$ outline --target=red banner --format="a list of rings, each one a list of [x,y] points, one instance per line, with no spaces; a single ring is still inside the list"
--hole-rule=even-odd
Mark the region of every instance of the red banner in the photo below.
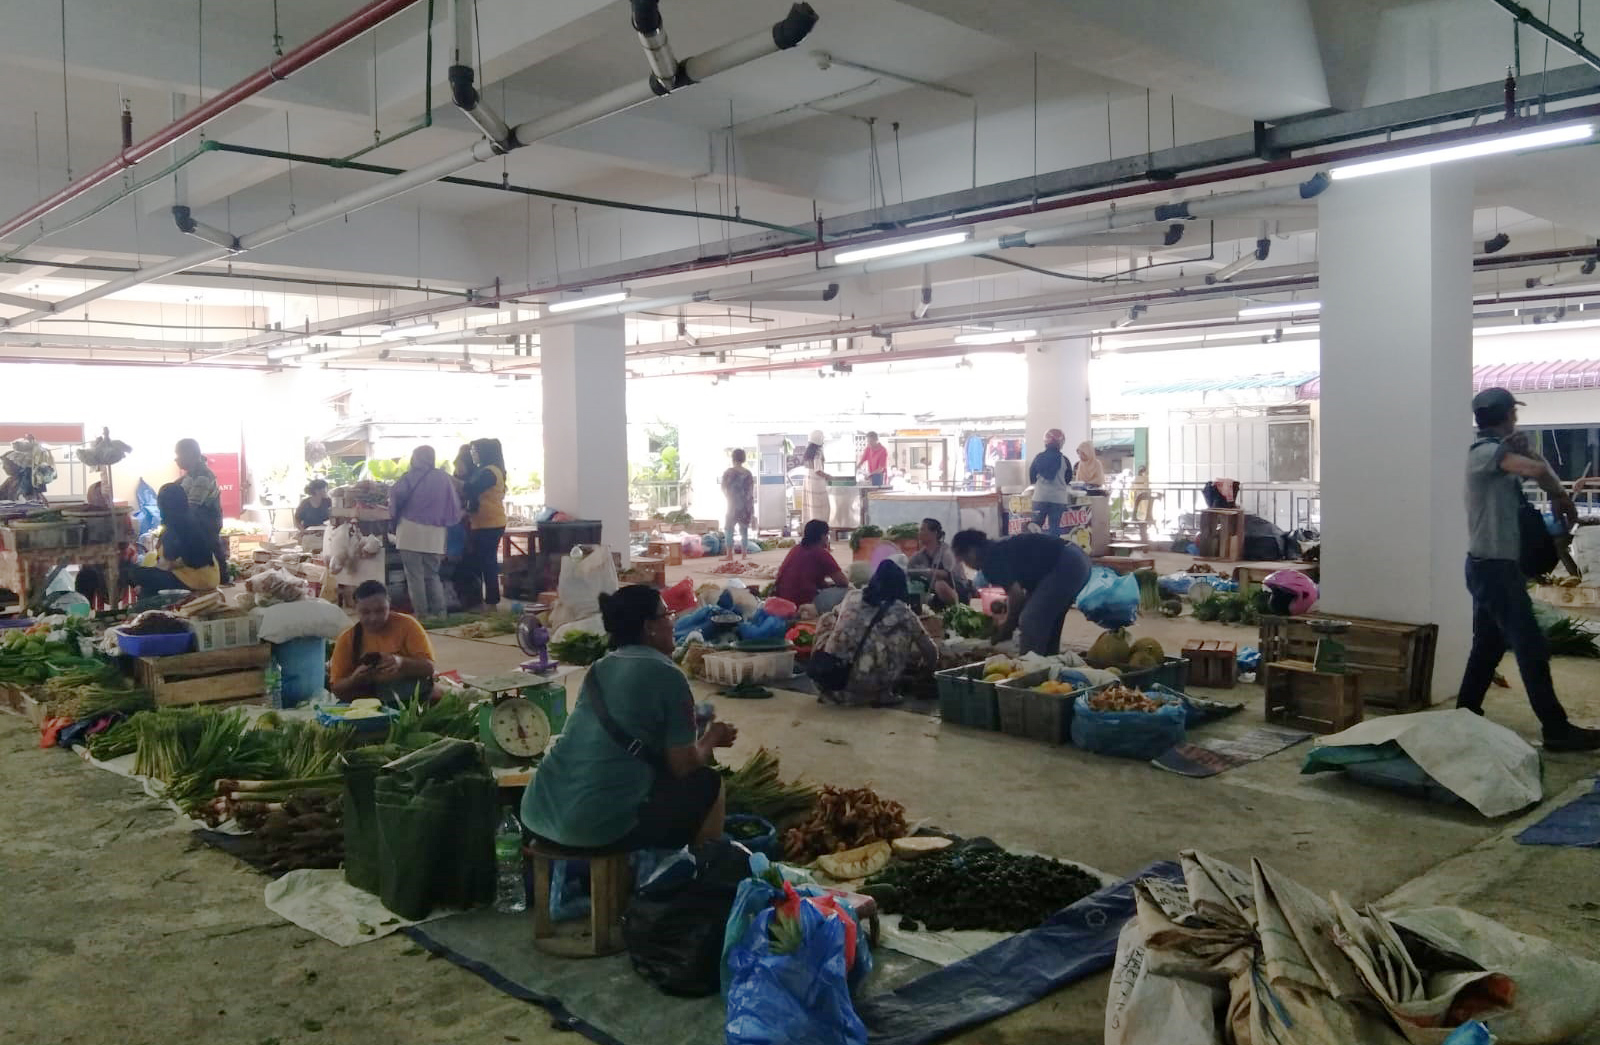
[[[206,455],[207,463],[216,476],[220,494],[222,515],[226,518],[238,518],[241,513],[242,502],[241,487],[241,456],[237,453],[224,453],[208,452]]]

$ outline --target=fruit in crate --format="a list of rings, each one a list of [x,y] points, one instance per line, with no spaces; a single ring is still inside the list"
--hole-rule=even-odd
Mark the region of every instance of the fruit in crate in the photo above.
[[[1051,680],[1034,687],[1034,691],[1054,695],[1069,695],[1076,692],[1076,688],[1067,682]]]
[[[994,656],[984,662],[982,680],[989,683],[1002,682],[1022,677],[1027,671],[1020,663],[1004,656]]]

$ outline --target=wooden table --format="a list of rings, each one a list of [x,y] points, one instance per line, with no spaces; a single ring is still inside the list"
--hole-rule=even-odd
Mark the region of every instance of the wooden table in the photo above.
[[[1107,548],[1109,555],[1116,556],[1130,557],[1140,553],[1148,552],[1152,545],[1149,541],[1113,541],[1108,543]]]
[[[17,551],[8,549],[0,550],[0,587],[16,592],[25,613],[33,592],[43,592],[52,568],[64,565],[95,565],[105,570],[108,589],[115,590],[122,555],[117,543],[86,544],[72,547],[47,548]]]
[[[510,527],[505,530],[501,539],[500,552],[502,560],[517,556],[526,556],[531,558],[539,552],[539,535],[537,527]]]
[[[1137,558],[1125,556],[1096,556],[1091,559],[1095,565],[1104,566],[1120,574],[1127,574],[1143,569],[1155,569],[1155,562],[1154,558]]]

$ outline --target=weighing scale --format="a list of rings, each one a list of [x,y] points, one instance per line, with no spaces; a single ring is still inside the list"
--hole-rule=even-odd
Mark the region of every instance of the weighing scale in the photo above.
[[[1335,636],[1342,636],[1348,633],[1352,625],[1350,621],[1317,618],[1306,621],[1311,630],[1322,636],[1317,642],[1314,654],[1314,668],[1318,673],[1345,674],[1347,669],[1346,646]]]
[[[479,731],[488,763],[492,766],[526,766],[542,756],[554,735],[564,726],[566,718],[566,688],[562,682],[548,682],[528,673],[520,672],[508,675],[472,680],[468,685],[490,693],[490,700],[479,705]]]

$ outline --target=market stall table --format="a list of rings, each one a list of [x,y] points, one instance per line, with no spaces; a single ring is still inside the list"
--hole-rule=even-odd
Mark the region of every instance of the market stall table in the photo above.
[[[121,565],[121,552],[117,543],[98,543],[67,547],[43,548],[17,551],[8,539],[5,549],[0,550],[0,587],[17,593],[23,611],[28,606],[33,592],[44,592],[53,569],[67,565],[94,565],[103,569],[109,585],[114,585]]]
[[[948,536],[965,529],[979,529],[991,537],[1001,537],[1001,509],[999,495],[993,492],[919,492],[884,490],[868,487],[865,522],[886,530],[898,524],[919,525],[924,518],[933,518],[939,521]]]

